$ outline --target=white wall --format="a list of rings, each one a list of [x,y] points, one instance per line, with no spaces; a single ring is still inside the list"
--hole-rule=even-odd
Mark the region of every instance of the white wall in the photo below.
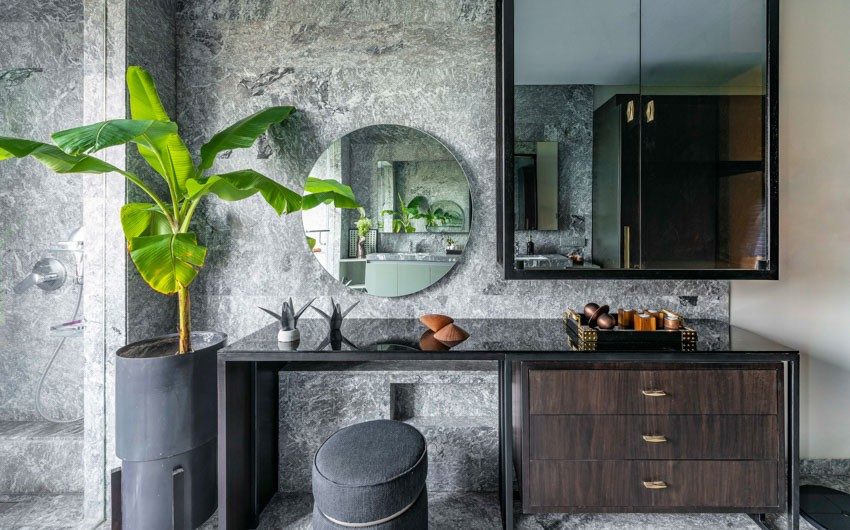
[[[801,439],[803,456],[811,458],[850,458],[850,49],[850,3],[846,0],[783,0],[781,4],[780,61],[780,282],[732,282],[731,317],[734,324],[756,331],[799,349],[803,355],[802,374]]]

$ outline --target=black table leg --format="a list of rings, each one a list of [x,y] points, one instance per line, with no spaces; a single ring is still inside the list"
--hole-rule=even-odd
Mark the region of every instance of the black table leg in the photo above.
[[[513,449],[512,444],[513,440],[512,417],[512,362],[506,359],[499,361],[499,412],[500,416],[499,420],[500,476],[500,504],[503,526],[504,530],[514,530],[513,483]]]
[[[252,422],[254,426],[253,455],[253,470],[254,480],[252,526],[256,527],[259,523],[259,516],[278,490],[278,478],[279,456],[278,449],[279,427],[279,377],[280,365],[273,363],[255,363],[253,377]]]
[[[787,401],[788,419],[787,431],[789,452],[787,476],[788,493],[787,500],[789,513],[787,515],[791,530],[798,530],[800,522],[800,500],[799,496],[800,486],[800,468],[799,439],[800,435],[799,390],[799,360],[786,362],[788,373],[788,387],[786,397]]]
[[[218,515],[220,528],[230,530],[239,530],[250,527],[252,520],[251,513],[254,476],[252,462],[252,413],[251,406],[253,391],[253,363],[245,362],[225,362],[219,358],[218,366]]]

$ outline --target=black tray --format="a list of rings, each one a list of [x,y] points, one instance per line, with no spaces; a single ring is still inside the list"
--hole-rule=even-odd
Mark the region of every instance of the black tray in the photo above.
[[[638,331],[616,327],[610,330],[602,330],[588,326],[586,316],[572,310],[567,310],[564,315],[565,326],[573,349],[578,351],[649,350],[696,351],[697,339],[696,331],[686,326],[679,330]]]

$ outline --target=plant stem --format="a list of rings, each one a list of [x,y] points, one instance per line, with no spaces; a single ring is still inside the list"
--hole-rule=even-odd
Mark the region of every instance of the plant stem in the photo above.
[[[191,352],[191,330],[190,307],[190,297],[188,287],[181,287],[178,291],[179,336],[179,345],[178,354],[183,354]]]
[[[189,228],[190,223],[194,213],[197,206],[200,202],[203,196],[199,196],[192,200],[190,205],[187,211],[183,217],[182,223],[179,228],[180,232],[187,232]]]

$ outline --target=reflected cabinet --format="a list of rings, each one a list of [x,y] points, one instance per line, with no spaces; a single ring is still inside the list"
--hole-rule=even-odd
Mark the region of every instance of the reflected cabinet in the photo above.
[[[777,62],[778,2],[774,0],[504,0],[498,4],[499,213],[499,255],[508,279],[555,278],[687,278],[774,279],[778,277],[778,140]]]

